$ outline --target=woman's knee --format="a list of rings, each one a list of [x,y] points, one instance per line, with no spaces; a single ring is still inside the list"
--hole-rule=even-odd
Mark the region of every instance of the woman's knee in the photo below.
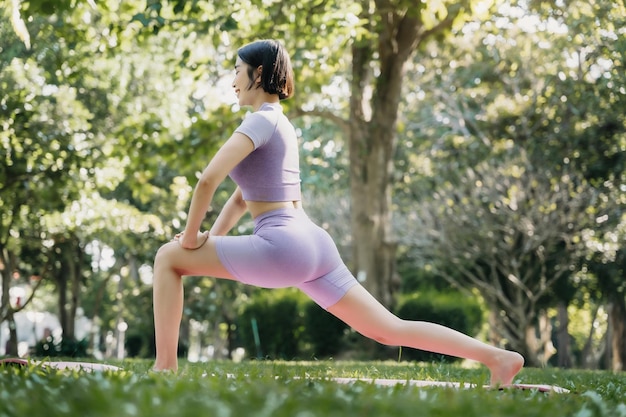
[[[155,258],[154,266],[165,264],[169,264],[172,258],[172,255],[176,248],[177,242],[168,242],[160,247],[157,251]]]

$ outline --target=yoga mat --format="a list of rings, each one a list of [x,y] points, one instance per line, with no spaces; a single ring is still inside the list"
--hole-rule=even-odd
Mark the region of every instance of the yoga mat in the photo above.
[[[61,361],[39,361],[16,358],[7,358],[5,359],[0,359],[0,367],[7,367],[11,366],[20,367],[26,367],[30,365],[37,367],[64,370],[82,370],[91,372],[94,371],[117,371],[123,369],[118,367],[106,364],[85,362]]]
[[[380,386],[386,386],[405,385],[421,387],[438,387],[461,388],[472,388],[477,386],[475,384],[440,381],[413,380],[391,379],[354,378],[331,378],[330,380],[338,383],[347,384],[359,382],[363,382],[373,384]],[[545,384],[513,384],[497,388],[501,390],[510,389],[535,390],[542,392],[569,393],[570,391],[564,388],[558,386]],[[484,388],[490,389],[490,386],[484,386]]]

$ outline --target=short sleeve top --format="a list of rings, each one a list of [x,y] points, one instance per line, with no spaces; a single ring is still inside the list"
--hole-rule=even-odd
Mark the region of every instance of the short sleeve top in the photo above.
[[[278,103],[264,103],[256,112],[249,114],[235,131],[243,134],[250,138],[254,145],[254,150],[231,171],[230,176],[237,184],[241,188],[244,200],[269,202],[282,201],[296,201],[301,199],[298,141],[295,129],[283,112],[282,106]]]

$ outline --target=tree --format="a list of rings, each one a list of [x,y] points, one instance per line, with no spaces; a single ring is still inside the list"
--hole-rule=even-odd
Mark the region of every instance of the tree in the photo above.
[[[350,175],[352,206],[352,231],[354,246],[354,268],[358,277],[381,302],[388,305],[393,302],[396,248],[391,229],[391,198],[393,167],[397,138],[397,122],[406,65],[409,60],[422,44],[447,32],[469,11],[469,4],[464,2],[445,5],[441,2],[434,6],[427,3],[411,4],[407,2],[377,1],[373,10],[368,1],[363,1],[359,18],[365,21],[369,33],[361,40],[355,40],[352,45],[352,63],[350,85],[350,115],[349,119]]]
[[[40,248],[45,231],[38,227],[40,217],[46,212],[62,209],[67,202],[78,194],[80,183],[77,179],[80,167],[88,167],[93,161],[89,147],[85,144],[89,113],[76,98],[76,91],[68,86],[59,86],[50,82],[46,66],[58,58],[50,50],[37,55],[25,49],[2,21],[3,39],[8,39],[7,58],[0,63],[2,70],[0,85],[5,93],[0,106],[4,127],[0,137],[4,158],[0,174],[0,209],[3,213],[0,229],[0,265],[2,265],[3,297],[0,321],[11,318],[14,309],[8,304],[8,290],[14,274],[20,275],[20,269],[28,275],[44,276],[40,265],[21,262],[22,250]]]
[[[75,237],[83,251],[95,240],[115,249],[116,268],[136,270],[182,223],[194,176],[240,117],[213,95],[194,87],[194,80],[217,85],[232,66],[235,46],[253,39],[284,34],[298,76],[298,95],[284,104],[304,132],[305,159],[315,161],[318,174],[335,165],[320,159],[337,157],[329,148],[343,135],[349,148],[352,238],[339,243],[353,246],[352,268],[383,303],[392,303],[396,240],[390,225],[393,202],[402,216],[415,216],[416,198],[427,207],[438,232],[466,234],[450,225],[471,229],[484,220],[462,210],[471,206],[502,239],[486,236],[510,254],[506,264],[485,252],[497,272],[485,275],[486,265],[476,253],[490,248],[478,245],[459,248],[458,267],[467,273],[456,275],[463,284],[480,285],[469,278],[484,275],[484,284],[506,288],[507,303],[521,296],[525,310],[557,301],[555,288],[571,290],[570,277],[563,267],[574,258],[567,245],[581,235],[590,248],[594,241],[575,227],[558,237],[553,231],[565,226],[553,206],[532,204],[540,193],[548,203],[579,205],[581,196],[594,196],[586,209],[603,233],[616,225],[623,208],[623,94],[618,86],[623,84],[623,44],[618,36],[619,6],[576,3],[572,11],[533,2],[521,9],[533,24],[524,29],[514,23],[509,4],[503,5],[500,13],[463,26],[473,4],[342,1],[269,2],[256,0],[235,4],[176,0],[141,2],[77,2],[73,11],[65,0],[50,10],[47,0],[23,0],[21,14],[33,14],[26,27],[33,50],[47,36],[55,47],[33,51],[47,87],[75,94],[66,106],[79,112],[58,110],[58,121],[86,120],[83,131],[69,129],[70,135],[88,134],[90,159],[82,159],[83,147],[69,156],[80,159],[64,177],[72,182],[46,182],[64,197],[50,200],[63,203],[40,212],[20,211],[21,224],[44,218],[43,236],[36,227],[30,231],[42,241],[57,232],[58,241]],[[620,258],[586,251],[588,265]],[[34,106],[15,89],[9,95],[19,109]],[[9,61],[25,53],[24,42],[11,42]],[[460,216],[457,223],[443,224],[436,216],[446,211]],[[121,295],[145,290],[133,284],[116,287]],[[588,219],[574,209],[566,215],[584,225]],[[47,99],[42,92],[34,101],[41,114]],[[228,183],[217,194],[216,205],[230,193]],[[578,27],[574,38],[558,31],[565,27]],[[529,265],[526,275],[513,262],[521,260]],[[530,238],[528,223],[541,231]],[[20,135],[30,136],[27,125],[20,125]],[[404,230],[418,230],[414,223],[409,227],[399,218]],[[46,158],[35,161],[39,170],[46,166]],[[329,130],[319,117],[337,125]],[[18,241],[7,239],[18,255]],[[523,334],[508,336],[522,344]],[[520,333],[519,328],[503,327],[509,333]],[[157,238],[150,240],[141,238],[146,231]],[[456,42],[442,42],[452,32]],[[557,32],[542,29],[555,23]],[[440,252],[440,259],[449,259],[449,252]],[[428,201],[431,195],[442,197],[434,203]],[[559,280],[545,271],[558,271]],[[193,292],[195,301],[206,295]],[[519,209],[510,208],[515,197]],[[41,196],[51,191],[42,186]],[[212,286],[206,294],[217,294]]]
[[[620,222],[623,204],[623,192],[617,191],[624,174],[623,152],[619,151],[624,136],[623,95],[614,90],[623,76],[618,64],[623,54],[620,43],[611,42],[613,23],[601,25],[602,20],[613,22],[616,10],[606,5],[608,10],[597,10],[576,20],[569,19],[549,22],[525,12],[522,21],[517,21],[510,12],[492,17],[500,27],[487,21],[480,26],[468,25],[455,47],[432,49],[431,60],[416,63],[414,69],[421,84],[406,107],[420,109],[421,114],[403,119],[409,138],[416,130],[432,137],[430,148],[422,146],[423,156],[409,155],[405,164],[412,172],[404,175],[404,182],[411,184],[415,176],[423,179],[412,186],[413,195],[434,196],[440,203],[428,203],[425,230],[435,223],[435,237],[443,231],[448,241],[433,258],[448,261],[458,256],[458,268],[473,275],[482,270],[483,275],[467,286],[479,288],[487,300],[493,299],[484,292],[499,293],[511,303],[506,309],[494,302],[490,303],[501,323],[527,321],[511,311],[515,305],[530,305],[542,301],[526,313],[527,318],[536,315],[541,307],[565,305],[573,298],[574,281],[587,262],[584,248],[589,237],[610,231]],[[545,253],[531,263],[521,261],[533,246],[523,229],[532,224],[533,239],[548,239],[538,246]],[[526,332],[521,325],[514,330],[517,348],[530,354],[530,360],[539,360],[530,347]],[[502,260],[516,264],[484,271],[475,262],[494,264],[490,249],[500,247]],[[583,32],[584,46],[570,40],[567,29],[587,20],[594,22]],[[527,288],[516,297],[501,288],[512,286],[507,277],[512,277]],[[445,272],[452,281],[466,285],[468,281],[446,268]],[[545,273],[534,266],[547,268],[549,280],[535,281]],[[518,230],[524,238],[511,240],[510,230]],[[432,243],[428,236],[416,243],[423,248]],[[508,227],[495,218],[500,216],[510,222]],[[614,239],[606,236],[602,248]],[[470,255],[476,251],[486,251],[480,256]],[[494,206],[486,210],[482,205],[488,203]],[[580,5],[581,11],[589,12],[585,5]],[[559,326],[568,331],[566,321]],[[516,243],[507,250],[507,242]],[[446,216],[437,222],[437,215]],[[406,222],[399,229],[407,230]]]
[[[626,237],[626,216],[622,215],[619,224],[612,230],[607,230],[604,234],[590,239],[586,242],[589,250],[587,265],[597,283],[597,287],[607,303],[609,321],[607,344],[606,355],[608,359],[609,368],[615,371],[623,371],[626,367],[626,286],[624,280],[626,269],[626,251],[622,242]]]
[[[549,330],[535,336],[538,320],[556,295],[568,303],[574,293],[566,284],[576,263],[583,231],[593,224],[593,218],[586,212],[589,200],[595,196],[592,187],[582,188],[566,177],[546,182],[540,172],[526,162],[518,160],[498,167],[484,164],[466,171],[463,179],[438,188],[433,203],[423,202],[416,215],[423,223],[423,229],[431,232],[427,239],[412,243],[421,248],[421,258],[431,259],[431,265],[452,285],[467,289],[476,288],[502,325],[499,329],[501,336],[514,348],[524,354],[529,364],[536,365],[546,362],[550,356],[551,334]],[[558,285],[562,291],[555,291]]]
[[[308,96],[297,95],[295,102],[288,107],[296,114],[321,116],[333,121],[347,134],[350,154],[350,184],[352,204],[352,270],[385,305],[392,303],[395,247],[391,230],[391,178],[396,141],[396,125],[406,63],[422,44],[431,39],[440,38],[465,19],[471,10],[469,2],[412,3],[403,1],[321,2],[274,2],[267,4],[253,0],[237,6],[231,11],[221,7],[211,19],[237,44],[253,37],[275,37],[279,32],[286,33],[285,41],[292,53],[300,87]],[[168,16],[161,4],[171,4],[176,12],[189,16],[202,15],[203,4],[188,8],[184,2],[153,2],[139,18],[146,26],[167,24]],[[338,103],[323,92],[318,94],[320,86],[332,84],[342,72],[350,81],[348,106]],[[350,64],[343,50],[330,47],[329,38],[337,39],[351,51]],[[333,36],[318,37],[319,30],[332,31]],[[319,104],[321,96],[329,105]],[[247,30],[241,33],[243,25]]]
[[[81,2],[74,8],[63,7],[40,12],[34,2],[29,2],[29,48],[18,40],[6,21],[1,21],[0,29],[10,41],[0,63],[3,69],[0,83],[6,94],[1,104],[6,128],[0,136],[6,157],[0,172],[3,218],[1,233],[3,280],[2,320],[16,311],[8,303],[8,289],[18,268],[23,272],[31,260],[38,275],[57,284],[58,309],[66,340],[74,338],[74,319],[87,285],[101,284],[103,289],[112,274],[91,272],[89,248],[95,241],[116,249],[117,268],[136,270],[135,260],[150,261],[160,242],[167,240],[187,202],[191,189],[185,176],[191,179],[201,168],[202,160],[186,165],[187,158],[199,148],[175,146],[185,139],[211,153],[220,137],[206,133],[213,128],[204,121],[206,107],[189,99],[196,86],[183,79],[181,67],[172,65],[177,43],[166,36],[150,38],[142,44],[114,28],[125,27],[132,17],[127,10],[109,14]],[[123,49],[124,59],[110,50],[118,46]],[[86,309],[93,317],[101,311]],[[225,118],[217,121],[213,126],[228,122]],[[26,248],[34,255],[25,258]],[[174,76],[162,78],[169,71]]]
[[[626,200],[623,184],[626,180],[626,119],[624,113],[626,106],[626,95],[621,87],[626,83],[626,72],[624,68],[626,53],[626,41],[619,34],[626,21],[626,15],[623,2],[594,2],[590,4],[581,1],[577,14],[556,6],[551,13],[576,28],[577,35],[571,39],[577,62],[575,70],[567,74],[565,82],[575,83],[577,94],[569,102],[564,120],[577,120],[585,129],[569,129],[573,146],[576,151],[573,165],[577,166],[587,179],[601,191],[596,212],[596,224],[586,236],[586,244],[589,249],[587,257],[582,263],[587,270],[591,271],[597,281],[594,286],[600,290],[609,313],[609,322],[606,336],[607,346],[608,368],[618,371],[626,369],[626,338],[625,334],[626,312],[626,289],[623,284],[624,270],[624,207]],[[547,11],[538,5],[539,10]]]

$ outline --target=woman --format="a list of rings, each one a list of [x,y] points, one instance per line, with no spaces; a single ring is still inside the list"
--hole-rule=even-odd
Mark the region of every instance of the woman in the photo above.
[[[154,266],[154,309],[156,344],[155,370],[176,370],[178,337],[183,305],[182,275],[202,275],[234,280],[261,287],[273,288],[295,286],[303,291],[322,307],[362,334],[384,344],[410,347],[479,361],[491,370],[491,385],[508,385],[524,364],[523,357],[517,353],[493,347],[456,331],[433,323],[402,320],[392,314],[363,288],[345,266],[331,237],[308,218],[301,206],[298,147],[295,130],[283,113],[280,101],[291,97],[294,91],[293,72],[288,54],[280,43],[272,40],[262,40],[247,45],[238,50],[233,85],[240,106],[250,106],[253,111],[218,151],[203,172],[193,193],[185,230],[158,250]],[[217,187],[229,175],[238,185],[209,231],[200,232],[200,227]],[[247,210],[251,213],[256,227],[252,236],[225,236]]]

